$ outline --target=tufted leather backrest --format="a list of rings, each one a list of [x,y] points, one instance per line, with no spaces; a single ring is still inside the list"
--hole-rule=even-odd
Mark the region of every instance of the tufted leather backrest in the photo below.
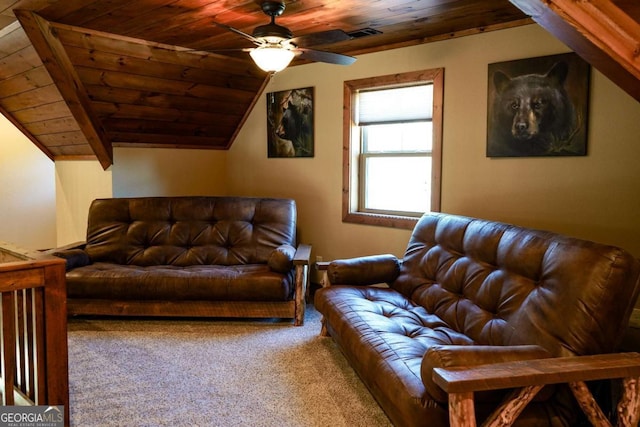
[[[143,266],[160,265],[186,266],[215,264],[220,265],[230,265],[264,263],[274,249],[283,244],[295,246],[296,238],[296,205],[294,200],[244,197],[194,197],[153,197],[100,199],[93,201],[89,209],[86,251],[93,262],[102,261]]]
[[[621,249],[539,230],[533,230],[502,223],[445,214],[425,214],[416,225],[406,251],[400,275],[391,286],[442,319],[454,329],[470,337],[478,345],[499,345],[538,344],[557,356],[582,355],[613,351],[625,329],[639,291],[640,262]]]

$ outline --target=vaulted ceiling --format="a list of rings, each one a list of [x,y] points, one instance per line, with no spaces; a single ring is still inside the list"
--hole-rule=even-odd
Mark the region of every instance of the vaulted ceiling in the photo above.
[[[253,45],[237,34],[213,23],[221,23],[250,34],[255,27],[269,22],[257,0],[0,0],[0,111],[52,160],[97,158],[105,169],[113,163],[113,146],[228,149],[268,81],[268,75],[255,66],[247,53],[239,50]],[[361,54],[537,22],[640,101],[640,6],[636,0],[600,2],[565,0],[287,0],[285,13],[276,20],[298,36],[339,28],[354,37],[332,44],[308,46],[316,49],[355,56]],[[291,66],[306,62],[297,58]]]

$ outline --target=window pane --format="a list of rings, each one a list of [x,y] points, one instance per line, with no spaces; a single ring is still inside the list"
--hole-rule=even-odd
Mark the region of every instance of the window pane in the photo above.
[[[366,176],[365,201],[365,209],[371,209],[422,213],[430,211],[431,191],[431,157],[375,157],[365,159]]]
[[[363,127],[363,133],[365,131],[363,152],[431,152],[432,148],[432,122],[418,122],[399,124],[373,125]]]

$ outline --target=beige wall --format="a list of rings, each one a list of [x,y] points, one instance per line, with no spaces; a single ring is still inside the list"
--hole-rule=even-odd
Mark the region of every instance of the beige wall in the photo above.
[[[315,157],[311,159],[267,159],[266,154],[266,102],[264,97],[257,105],[229,153],[230,191],[240,194],[272,195],[294,197],[299,203],[300,238],[314,246],[314,256],[320,255],[325,259],[389,252],[399,255],[404,251],[409,235],[408,231],[341,223],[342,120],[342,87],[345,80],[438,67],[445,67],[442,211],[475,216],[547,229],[621,246],[640,256],[640,168],[636,166],[640,155],[640,105],[597,72],[592,72],[588,156],[567,158],[505,159],[489,159],[485,157],[487,104],[487,67],[489,63],[568,52],[568,48],[537,26],[523,27],[361,56],[354,65],[347,67],[313,64],[290,68],[277,75],[267,88],[267,92],[310,86],[315,86]]]
[[[97,160],[93,161],[59,161],[55,162],[56,181],[57,247],[75,242],[84,241],[86,237],[87,215],[90,204],[94,199],[112,197],[112,173],[110,169],[105,171]]]
[[[487,64],[497,62],[567,52],[567,47],[535,25],[524,27],[361,56],[354,65],[347,67],[323,64],[314,64],[292,67],[275,76],[266,92],[311,86],[315,87],[315,157],[296,159],[268,159],[266,144],[266,99],[263,95],[230,150],[226,152],[116,148],[113,170],[113,196],[196,194],[227,194],[291,197],[298,201],[300,240],[313,245],[315,254],[327,259],[387,252],[402,255],[411,231],[341,223],[342,122],[342,87],[345,80],[438,67],[445,67],[445,79],[442,211],[470,215],[552,230],[621,246],[640,257],[640,200],[640,168],[635,165],[640,157],[640,105],[596,71],[592,74],[588,156],[571,158],[489,159],[485,158],[487,99]]]
[[[114,164],[105,171],[97,161],[56,161],[56,186],[57,246],[85,240],[88,210],[91,203],[95,198],[120,197],[226,194],[226,152],[222,151],[114,148]]]
[[[114,148],[113,179],[113,197],[167,196],[188,195],[225,195],[228,189],[226,175],[227,165],[226,161],[227,155],[226,151],[212,150],[186,150],[135,148]]]
[[[52,247],[56,245],[54,163],[4,117],[0,114],[0,241],[9,242],[28,249],[39,249]]]

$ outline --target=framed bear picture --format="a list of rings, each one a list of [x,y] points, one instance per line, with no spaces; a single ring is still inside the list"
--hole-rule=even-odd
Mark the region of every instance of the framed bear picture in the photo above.
[[[575,53],[555,55],[490,64],[488,68],[488,99],[487,142],[486,157],[583,156],[587,154],[587,130],[590,66]]]
[[[314,92],[313,87],[267,93],[267,109],[268,157],[314,157]]]

